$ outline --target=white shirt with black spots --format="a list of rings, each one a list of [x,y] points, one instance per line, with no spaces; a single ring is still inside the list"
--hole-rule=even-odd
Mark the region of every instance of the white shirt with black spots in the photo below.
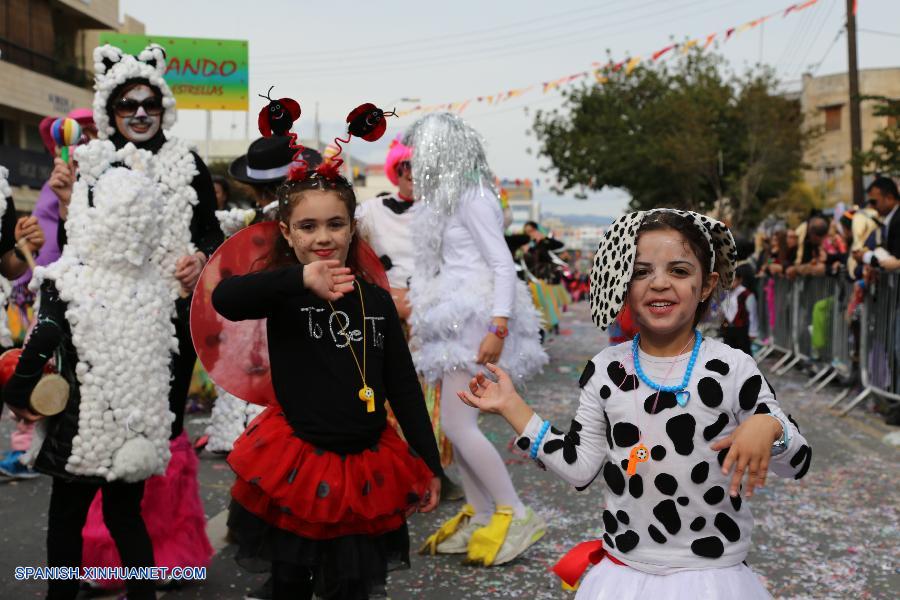
[[[740,423],[756,413],[770,413],[790,426],[788,450],[771,458],[770,469],[781,476],[800,479],[809,468],[812,451],[792,420],[784,415],[771,389],[752,358],[715,340],[704,339],[687,389],[691,395],[686,407],[678,406],[673,393],[658,393],[636,377],[629,343],[607,348],[593,358],[582,375],[580,405],[567,435],[553,428],[547,432],[537,455],[538,462],[578,488],[585,488],[596,478],[605,483],[604,546],[615,558],[645,573],[668,574],[683,570],[726,567],[744,562],[749,549],[753,520],[748,504],[727,494],[731,477],[721,474],[721,462],[727,453],[710,450],[711,443],[732,433]],[[657,384],[678,385],[684,376],[691,353],[665,358],[651,357],[641,352],[640,360],[644,373]],[[650,450],[650,459],[637,465],[636,475],[628,477],[626,469],[631,449],[640,442]],[[539,434],[543,420],[535,414],[516,443],[527,449]]]

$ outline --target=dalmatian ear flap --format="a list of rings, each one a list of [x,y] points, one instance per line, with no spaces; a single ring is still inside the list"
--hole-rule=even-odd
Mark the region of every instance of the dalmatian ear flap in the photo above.
[[[124,55],[120,49],[111,45],[108,44],[95,48],[93,55],[95,71],[96,75],[102,75],[107,73],[117,64],[121,61]]]
[[[628,284],[632,275],[636,250],[636,239],[638,230],[646,213],[639,211],[618,218],[607,230],[596,253],[590,277],[590,303],[592,318],[596,325],[605,330],[614,322],[624,305]]]
[[[723,223],[713,220],[710,228],[710,232],[716,256],[716,269],[720,274],[720,284],[724,290],[728,290],[732,287],[737,259],[736,244],[731,231]]]
[[[137,57],[140,61],[153,67],[162,75],[166,72],[166,53],[164,48],[157,44],[153,43],[144,48]]]

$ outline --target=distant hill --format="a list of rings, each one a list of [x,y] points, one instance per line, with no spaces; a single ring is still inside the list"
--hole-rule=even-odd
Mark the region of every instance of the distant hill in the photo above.
[[[614,221],[615,217],[604,216],[599,215],[558,214],[550,212],[542,212],[542,217],[550,217],[558,219],[567,225],[572,226],[592,225],[593,226],[605,226],[610,224]]]

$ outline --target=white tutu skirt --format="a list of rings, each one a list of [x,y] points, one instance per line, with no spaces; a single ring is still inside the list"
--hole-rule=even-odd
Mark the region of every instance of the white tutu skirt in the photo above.
[[[410,297],[413,308],[411,320],[413,336],[410,345],[417,370],[423,373],[429,382],[437,381],[445,372],[463,369],[474,375],[483,369],[476,363],[477,353],[491,323],[493,299],[493,288],[490,271],[479,272],[473,268],[473,272],[464,277],[441,273],[429,286],[412,286]],[[514,306],[508,322],[509,335],[505,340],[499,364],[519,384],[538,372],[549,360],[540,343],[541,320],[526,286],[517,280]]]
[[[771,600],[772,596],[767,592],[760,579],[750,568],[743,564],[721,568],[682,571],[667,575],[648,574],[627,566],[619,565],[610,560],[604,560],[591,568],[583,580],[575,598],[579,600]]]

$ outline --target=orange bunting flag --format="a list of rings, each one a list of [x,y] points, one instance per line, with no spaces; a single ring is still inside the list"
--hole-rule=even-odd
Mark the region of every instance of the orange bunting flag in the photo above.
[[[702,49],[705,50],[710,46],[717,35],[717,33],[712,33],[714,34],[709,34],[706,39],[705,43]]]
[[[470,100],[466,100],[466,101],[462,103],[457,112],[460,114],[464,112],[467,109],[471,102]]]

